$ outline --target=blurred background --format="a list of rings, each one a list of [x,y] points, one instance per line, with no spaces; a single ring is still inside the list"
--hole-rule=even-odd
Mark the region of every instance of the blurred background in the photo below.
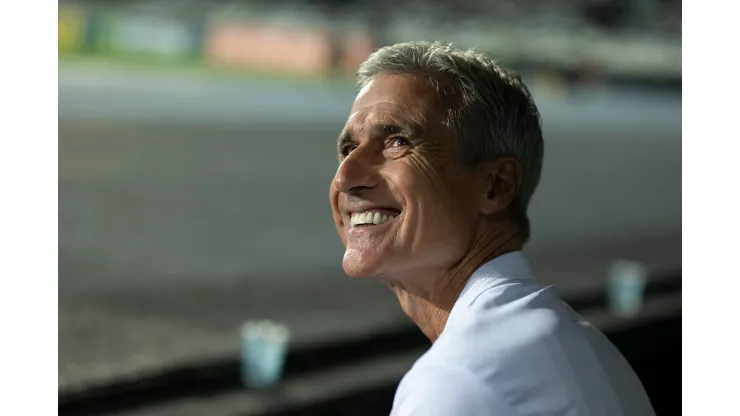
[[[341,269],[342,248],[329,213],[328,188],[336,168],[335,143],[356,93],[353,76],[361,62],[379,46],[410,40],[438,40],[480,49],[522,74],[542,113],[546,147],[542,181],[530,208],[533,236],[526,250],[541,281],[558,286],[565,300],[608,335],[637,370],[659,415],[677,414],[680,404],[681,236],[681,2],[674,0],[435,0],[431,1],[243,0],[91,0],[59,3],[59,414],[184,415],[388,415],[397,382],[430,344],[402,313],[394,295],[380,283],[347,279]],[[283,380],[270,390],[245,387],[240,380],[240,326],[247,320],[271,319],[288,327],[291,333]],[[642,262],[650,274],[640,315],[625,319],[609,311],[605,290],[610,264],[619,259]]]

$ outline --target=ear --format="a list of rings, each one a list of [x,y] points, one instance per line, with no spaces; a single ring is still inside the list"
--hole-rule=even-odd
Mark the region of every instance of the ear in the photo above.
[[[487,179],[486,186],[486,192],[483,196],[481,207],[482,214],[491,215],[499,213],[503,211],[511,204],[520,188],[522,179],[522,171],[518,160],[513,157],[508,156],[498,158],[484,166]]]

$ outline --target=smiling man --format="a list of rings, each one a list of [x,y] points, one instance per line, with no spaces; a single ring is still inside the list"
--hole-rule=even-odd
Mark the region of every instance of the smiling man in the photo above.
[[[338,142],[339,166],[331,186],[330,200],[336,227],[346,249],[342,265],[348,276],[378,279],[394,291],[404,311],[433,343],[402,380],[393,403],[393,415],[455,416],[474,415],[653,415],[651,406],[638,378],[621,355],[602,334],[585,322],[562,302],[554,288],[537,283],[521,250],[530,236],[527,207],[539,181],[544,152],[539,112],[519,77],[476,51],[461,51],[439,43],[411,42],[382,48],[361,65],[358,75],[360,90]]]

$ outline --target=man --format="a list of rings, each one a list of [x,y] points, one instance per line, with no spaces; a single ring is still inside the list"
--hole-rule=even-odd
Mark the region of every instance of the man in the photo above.
[[[360,90],[338,142],[340,164],[331,186],[330,201],[339,235],[346,248],[342,266],[349,276],[379,279],[395,292],[405,313],[414,321],[433,344],[406,375],[398,387],[391,415],[455,416],[474,415],[653,415],[652,407],[637,377],[621,355],[602,334],[586,323],[562,302],[554,288],[537,283],[521,250],[530,235],[526,209],[539,181],[543,155],[543,143],[538,110],[518,77],[476,51],[460,51],[439,43],[413,42],[382,48],[361,65],[358,75]]]

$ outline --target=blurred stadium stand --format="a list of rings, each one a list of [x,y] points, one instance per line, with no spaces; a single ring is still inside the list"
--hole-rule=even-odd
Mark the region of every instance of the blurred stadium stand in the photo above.
[[[289,64],[272,55],[267,56],[265,50],[298,53],[291,65],[306,66],[316,72],[338,69],[352,74],[358,64],[374,47],[410,39],[445,39],[462,46],[474,46],[492,53],[497,59],[514,64],[534,64],[578,71],[585,67],[610,75],[655,78],[680,78],[680,2],[655,0],[623,2],[603,0],[559,0],[537,1],[506,0],[474,2],[432,1],[376,2],[319,0],[313,1],[156,1],[99,1],[60,3],[60,35],[64,29],[68,36],[60,37],[60,48],[67,52],[109,53],[163,55],[168,57],[202,55],[207,63],[285,69]],[[85,30],[73,29],[74,25],[85,26]]]

